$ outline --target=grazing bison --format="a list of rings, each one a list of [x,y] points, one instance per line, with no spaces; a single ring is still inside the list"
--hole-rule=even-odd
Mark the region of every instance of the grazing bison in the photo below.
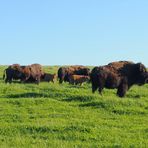
[[[41,81],[48,82],[53,82],[54,83],[56,79],[57,75],[55,74],[44,73],[41,79]]]
[[[60,67],[58,70],[58,73],[59,83],[63,83],[63,81],[68,82],[67,74],[68,72],[68,68],[64,67]]]
[[[18,64],[12,64],[14,65],[10,65],[7,69],[5,69],[3,77],[3,79],[5,79],[6,84],[7,82],[11,83],[13,79],[14,80],[21,80],[21,82],[36,82],[38,84],[40,81],[41,76],[44,74],[42,68],[43,67],[39,64],[34,64],[27,66],[21,66]],[[6,77],[6,79],[4,78]],[[5,75],[6,73],[6,76]]]
[[[3,79],[4,81],[5,79],[5,83],[10,82],[8,83],[12,83],[12,80],[17,80],[21,79],[21,73],[19,72],[21,68],[22,67],[18,64],[14,64],[12,65],[11,65],[7,68],[4,70]]]
[[[42,76],[43,74],[44,76],[44,73],[42,69],[42,66],[39,64],[31,64],[33,65],[25,66],[21,66],[21,71],[20,69],[21,77],[22,82],[34,82],[38,84],[39,84],[40,80]]]
[[[90,69],[84,66],[71,66],[69,67],[60,67],[58,71],[58,73],[59,83],[63,83],[63,80],[65,82],[69,82],[69,76],[71,75],[75,75],[73,74],[78,75],[83,75],[88,76],[90,73]]]
[[[75,85],[73,84],[77,85],[80,84],[81,86],[84,82],[88,82],[90,78],[89,76],[79,75],[70,75],[69,78],[69,83]]]
[[[142,63],[138,63],[136,64],[132,62],[124,61],[120,61],[118,62],[114,62],[109,64],[105,66],[96,67],[92,70],[91,74],[92,90],[93,94],[98,88],[98,90],[101,95],[103,88],[107,88],[112,89],[117,88],[117,95],[120,97],[124,97],[126,93],[130,88],[132,86],[135,84],[140,85],[142,85],[146,83],[148,79],[148,74],[146,68]]]

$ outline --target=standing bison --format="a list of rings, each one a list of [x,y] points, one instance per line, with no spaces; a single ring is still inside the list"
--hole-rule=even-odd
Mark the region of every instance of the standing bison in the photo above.
[[[42,69],[42,66],[39,64],[31,64],[33,65],[25,66],[21,66],[21,71],[20,69],[21,77],[22,82],[34,82],[38,84],[39,84],[41,78],[44,73]]]
[[[88,82],[90,78],[89,76],[79,75],[71,75],[69,78],[69,83],[74,85],[78,85],[78,84],[82,85],[84,82]]]
[[[71,66],[67,67],[60,67],[58,71],[58,73],[59,83],[63,83],[63,80],[65,82],[69,82],[69,77],[72,75],[80,75],[89,76],[90,72],[90,69],[84,66]]]
[[[11,65],[7,68],[4,70],[3,78],[5,81],[6,84],[7,82],[12,83],[12,80],[17,80],[21,79],[21,72],[20,74],[21,66],[18,64],[15,64]]]
[[[53,82],[54,83],[57,77],[57,75],[56,74],[44,73],[41,78],[41,81],[46,82]]]
[[[6,69],[5,69],[3,77],[3,79],[5,79],[6,84],[7,82],[11,83],[13,79],[14,80],[20,80],[22,82],[26,82],[24,83],[30,82],[34,82],[38,84],[40,81],[41,77],[44,73],[42,69],[42,66],[39,64],[34,64],[26,66],[21,66],[18,64],[14,64],[10,66]]]
[[[136,64],[132,62],[124,61],[120,61],[118,62],[114,62],[104,66],[96,67],[92,70],[91,75],[92,90],[93,94],[98,88],[98,90],[101,95],[103,88],[105,88],[112,89],[117,88],[117,95],[120,97],[124,97],[126,93],[132,86],[136,84],[139,85],[144,85],[148,80],[148,73],[145,66],[141,63],[138,63]]]

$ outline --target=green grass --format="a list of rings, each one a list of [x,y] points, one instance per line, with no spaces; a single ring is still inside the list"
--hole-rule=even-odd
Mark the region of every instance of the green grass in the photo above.
[[[91,93],[91,84],[84,84],[84,86],[74,86],[64,83],[66,84],[59,85],[57,81],[55,84],[42,82],[40,85],[30,84],[20,84],[16,83],[5,85],[1,77],[5,67],[1,65],[0,70],[0,143],[0,147],[8,148],[13,147],[18,148],[22,147],[31,148],[43,147],[62,148],[88,148],[108,147],[117,148],[144,148],[148,147],[148,85],[143,86],[141,87],[135,86],[129,91],[124,99],[118,98],[116,95],[116,90],[109,90],[105,89],[102,96]],[[46,67],[44,68],[46,72],[55,73],[58,67]]]

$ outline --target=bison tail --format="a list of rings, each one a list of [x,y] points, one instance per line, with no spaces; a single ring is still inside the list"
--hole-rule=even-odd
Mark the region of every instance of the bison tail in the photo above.
[[[4,81],[5,77],[6,70],[5,68],[3,75],[3,79]]]

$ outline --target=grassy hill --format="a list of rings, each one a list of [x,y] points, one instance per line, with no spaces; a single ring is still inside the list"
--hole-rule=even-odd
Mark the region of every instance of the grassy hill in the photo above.
[[[5,84],[2,79],[3,70],[5,69],[5,66],[0,66],[0,147],[13,147],[40,148],[44,147],[59,148],[71,148],[75,147],[94,148],[102,147],[129,148],[143,148],[148,147],[148,85],[142,86],[143,87],[134,86],[127,94],[125,98],[121,99],[116,96],[116,90],[109,90],[105,89],[102,96],[91,93],[91,84],[86,84],[82,86],[73,86],[66,83],[59,85],[57,81],[55,84],[42,82],[40,85],[30,84],[21,84],[17,83],[9,84]],[[44,71],[54,73],[57,71],[58,67],[50,67],[46,66]]]

